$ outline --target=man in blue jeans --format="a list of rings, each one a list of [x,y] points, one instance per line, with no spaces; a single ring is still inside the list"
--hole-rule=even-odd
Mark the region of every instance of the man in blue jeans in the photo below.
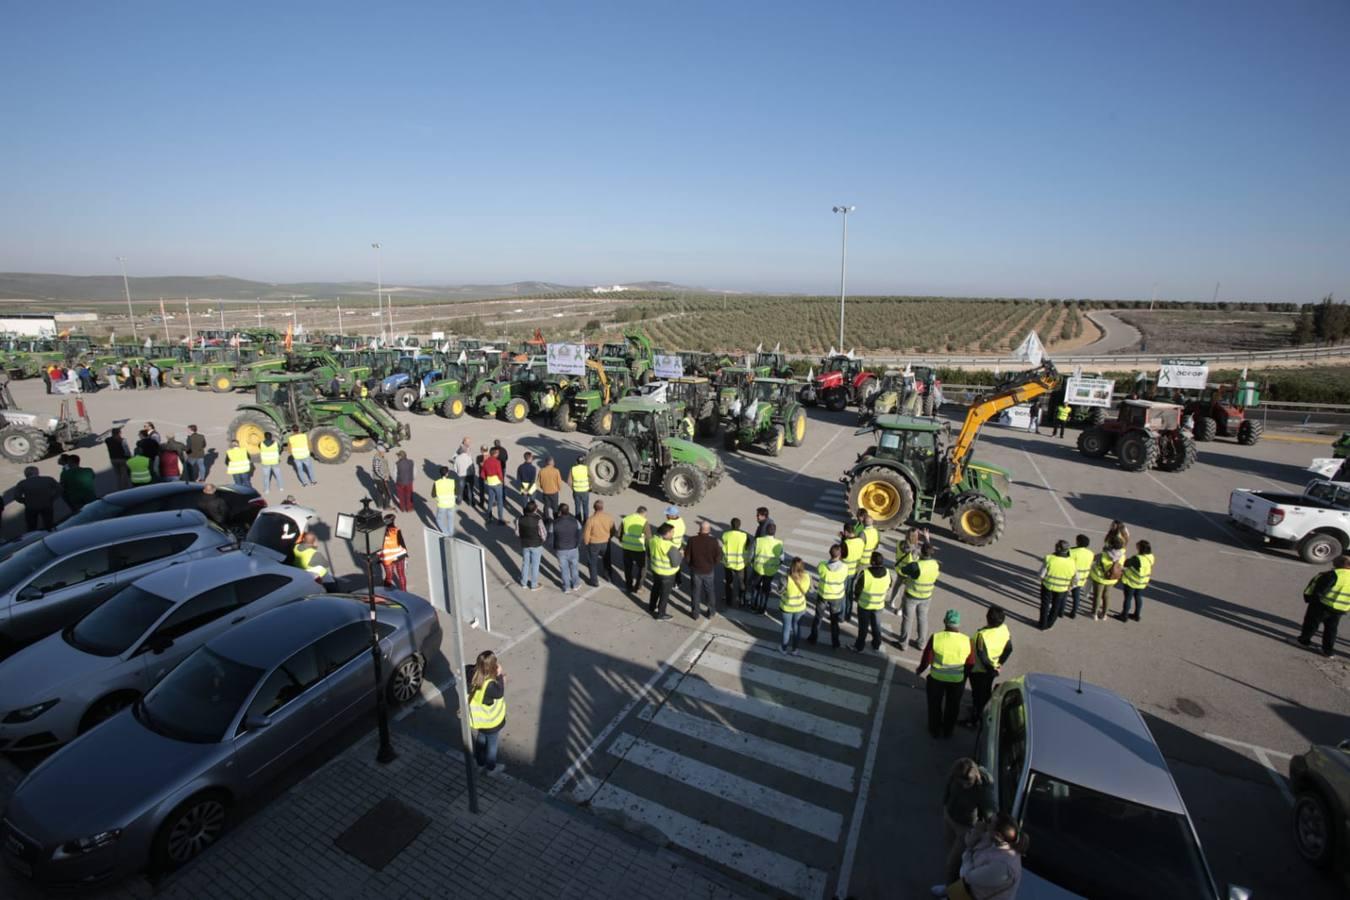
[[[546,533],[542,518],[539,514],[537,502],[528,501],[522,515],[517,521],[517,529],[522,551],[522,562],[520,578],[520,585],[531,590],[539,590],[539,570]]]
[[[552,526],[554,547],[559,563],[563,593],[574,591],[580,585],[579,566],[579,550],[582,532],[581,522],[571,513],[567,503],[559,504],[558,515]]]

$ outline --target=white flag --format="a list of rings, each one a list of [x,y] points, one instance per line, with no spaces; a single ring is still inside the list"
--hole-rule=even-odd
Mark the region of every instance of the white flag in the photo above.
[[[458,364],[463,365],[467,362],[467,355],[466,351],[462,350],[457,360]]]
[[[1044,358],[1044,348],[1035,330],[1032,330],[1013,354],[1015,358],[1028,362],[1034,366],[1039,366]]]

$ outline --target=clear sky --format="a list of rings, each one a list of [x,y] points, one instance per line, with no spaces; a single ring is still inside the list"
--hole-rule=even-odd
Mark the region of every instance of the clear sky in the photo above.
[[[386,282],[459,283],[537,279],[579,284],[656,278],[717,288],[830,292],[838,290],[839,203],[857,204],[849,224],[849,292],[1084,297],[1175,297],[1245,299],[1313,300],[1329,292],[1350,297],[1350,4],[1344,0],[923,3],[655,2],[577,3],[3,2],[0,87],[0,270],[111,274],[124,254],[132,274],[225,274],[271,281],[374,279],[373,239],[382,241]]]

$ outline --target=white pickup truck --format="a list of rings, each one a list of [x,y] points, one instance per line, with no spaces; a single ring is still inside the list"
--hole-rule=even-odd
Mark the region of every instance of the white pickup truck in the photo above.
[[[1294,547],[1305,562],[1325,565],[1350,547],[1350,482],[1340,482],[1318,479],[1309,483],[1302,494],[1237,489],[1230,494],[1229,517],[1240,528],[1257,533],[1267,542],[1280,546]]]

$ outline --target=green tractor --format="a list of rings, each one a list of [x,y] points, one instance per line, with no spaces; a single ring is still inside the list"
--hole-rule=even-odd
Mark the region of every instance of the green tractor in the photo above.
[[[637,391],[628,368],[620,366],[604,366],[594,360],[588,360],[586,378],[572,380],[563,388],[562,401],[554,412],[553,425],[561,431],[574,432],[580,426],[593,435],[605,435],[611,433],[613,426],[613,414],[610,408],[612,403]]]
[[[687,375],[650,384],[647,389],[654,399],[678,403],[684,408],[684,435],[690,439],[714,437],[720,426],[718,399],[718,390],[707,377]]]
[[[942,403],[942,384],[934,367],[919,365],[904,369],[887,369],[878,379],[879,389],[859,402],[859,425],[865,425],[882,415],[897,413],[914,416],[934,416]]]
[[[621,366],[628,369],[636,384],[644,385],[654,378],[654,348],[649,338],[641,331],[629,331],[624,333],[624,341],[606,343],[600,348],[599,355],[600,360],[606,367]]]
[[[313,457],[321,463],[334,464],[345,461],[352,453],[372,450],[376,441],[392,447],[410,438],[410,427],[405,423],[401,423],[371,400],[356,398],[329,398],[321,396],[309,375],[297,373],[266,373],[258,376],[255,383],[255,403],[239,406],[239,413],[229,426],[228,436],[253,456],[257,456],[265,432],[271,432],[278,442],[284,442],[286,435],[295,430],[307,431]]]
[[[325,392],[335,377],[343,388],[340,393],[351,393],[351,388],[371,378],[372,369],[347,355],[338,355],[327,349],[311,349],[305,348],[286,353],[284,372],[307,374]]]
[[[646,398],[631,397],[612,403],[613,432],[596,438],[582,461],[589,467],[591,491],[601,495],[616,495],[635,483],[646,486],[660,484],[663,494],[670,503],[680,506],[691,506],[699,502],[708,490],[719,483],[725,472],[717,453],[679,436],[683,407],[677,403],[663,403]]]
[[[495,416],[505,421],[516,423],[524,422],[530,414],[529,390],[539,378],[532,362],[512,362],[490,371],[475,382],[471,392],[471,408],[481,416]]]
[[[760,377],[780,378],[787,379],[792,378],[794,373],[786,356],[775,347],[774,351],[757,350],[750,362],[750,368]]]
[[[486,377],[489,370],[489,363],[483,359],[474,359],[459,363],[448,363],[444,365],[440,377],[426,383],[425,395],[419,400],[417,408],[420,412],[434,412],[443,418],[456,419],[462,416],[470,404],[466,389]]]
[[[799,402],[800,382],[766,377],[753,379],[741,392],[729,387],[721,389],[719,407],[725,417],[725,448],[730,452],[752,445],[763,449],[769,456],[779,456],[784,446],[800,446],[805,440],[808,422],[806,410]],[[736,391],[728,402],[728,391]]]

